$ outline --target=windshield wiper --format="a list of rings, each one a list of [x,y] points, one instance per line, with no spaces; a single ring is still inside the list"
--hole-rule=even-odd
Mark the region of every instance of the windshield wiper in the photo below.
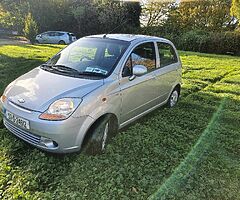
[[[96,72],[80,71],[77,70],[67,66],[63,65],[56,65],[42,64],[40,67],[45,70],[52,71],[56,70],[58,72],[62,73],[66,73],[76,76],[89,76],[102,77],[106,77],[106,75],[101,73]]]
[[[40,68],[47,70],[51,70],[52,69],[52,65],[46,64],[42,64],[41,63]]]
[[[48,70],[54,70],[64,73],[70,73],[79,74],[79,71],[70,67],[68,67],[64,65],[55,65],[43,64],[42,63],[41,68]]]
[[[52,69],[54,69],[61,72],[67,72],[67,73],[71,72],[72,73],[73,72],[75,74],[79,74],[79,71],[70,67],[63,65],[54,65],[53,64]]]

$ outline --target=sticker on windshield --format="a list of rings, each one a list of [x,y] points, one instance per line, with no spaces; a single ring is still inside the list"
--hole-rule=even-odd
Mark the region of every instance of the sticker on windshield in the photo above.
[[[90,67],[88,67],[84,70],[87,72],[93,72],[94,68]]]
[[[84,70],[87,72],[91,72],[98,73],[106,75],[108,72],[108,71],[102,69],[90,67],[88,67]]]

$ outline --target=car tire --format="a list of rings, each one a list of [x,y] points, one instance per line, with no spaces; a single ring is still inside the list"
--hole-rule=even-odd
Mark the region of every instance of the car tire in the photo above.
[[[3,119],[0,119],[0,128],[4,128],[5,127],[4,124]]]
[[[58,42],[58,44],[63,45],[67,44],[65,42],[65,41],[62,40]]]
[[[84,140],[83,145],[83,153],[87,155],[96,155],[100,154],[104,152],[106,148],[106,146],[110,141],[114,135],[118,132],[118,128],[116,120],[110,115],[105,115],[107,116],[102,117],[94,123],[92,127],[89,130]]]
[[[180,95],[180,91],[179,87],[175,87],[172,92],[170,96],[169,97],[167,104],[167,107],[171,108],[175,106],[177,103],[179,99]]]

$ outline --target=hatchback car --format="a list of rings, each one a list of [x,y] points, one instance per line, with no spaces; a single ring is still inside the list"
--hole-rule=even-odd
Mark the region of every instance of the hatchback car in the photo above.
[[[162,105],[166,104],[170,107],[175,106],[179,98],[181,86],[181,63],[174,45],[168,40],[162,38],[139,35],[110,34],[84,37],[73,43],[58,53],[45,63],[20,77],[7,86],[1,98],[0,105],[3,116],[3,122],[7,129],[21,139],[39,148],[47,151],[61,153],[77,151],[83,149],[86,153],[95,154],[103,151],[112,137],[123,127]]]
[[[35,40],[37,43],[48,44],[69,44],[75,41],[76,41],[76,36],[72,33],[60,31],[48,31],[50,32],[45,32],[38,35],[37,35]]]

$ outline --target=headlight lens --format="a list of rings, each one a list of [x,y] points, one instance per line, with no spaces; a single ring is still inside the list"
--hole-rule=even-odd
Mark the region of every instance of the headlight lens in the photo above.
[[[54,121],[67,119],[75,110],[81,102],[82,100],[79,98],[64,98],[56,101],[49,106],[48,110],[41,114],[39,117],[41,119]]]

